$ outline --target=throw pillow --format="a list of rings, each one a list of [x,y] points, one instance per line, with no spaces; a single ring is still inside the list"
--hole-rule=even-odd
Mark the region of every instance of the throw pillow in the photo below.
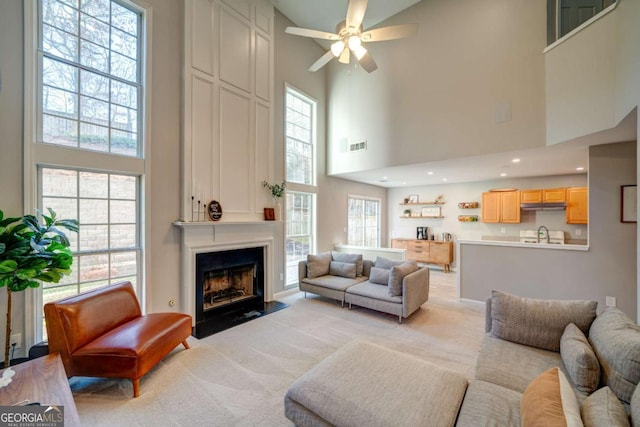
[[[521,426],[540,426],[551,427],[556,426],[579,427],[583,425],[581,420],[579,404],[576,396],[564,374],[556,367],[544,372],[532,381],[524,391],[521,402]]]
[[[640,386],[636,386],[636,388],[632,396],[630,404],[630,414],[631,420],[633,427],[640,427]]]
[[[342,253],[334,251],[331,252],[332,260],[335,261],[347,263],[352,263],[356,265],[356,276],[363,276],[363,256],[360,254],[354,254]]]
[[[390,270],[376,267],[371,267],[370,275],[369,278],[369,282],[373,283],[388,286]]]
[[[491,335],[510,341],[556,352],[560,351],[560,339],[567,325],[573,322],[583,333],[587,332],[596,315],[597,301],[571,300],[548,300],[529,298],[524,298],[498,291],[492,290],[491,310],[492,322]]]
[[[404,277],[418,270],[418,266],[416,261],[408,261],[398,265],[394,266],[390,269],[388,285],[388,291],[390,296],[398,296],[402,295],[403,286],[402,286]]]
[[[405,261],[394,261],[383,257],[377,256],[375,261],[374,262],[374,266],[378,268],[381,268],[389,270],[394,266],[402,264]]]
[[[602,374],[603,384],[609,386],[619,399],[626,403],[629,403],[637,385],[640,381],[640,326],[634,322],[630,318],[617,308],[613,307],[608,307],[595,319],[589,332],[589,340],[600,363]]]
[[[308,254],[307,258],[307,278],[313,278],[329,274],[330,265],[331,261],[331,255],[328,251],[327,252],[315,255]]]
[[[616,426],[621,427],[630,426],[628,417],[622,404],[617,397],[609,387],[605,386],[592,394],[585,399],[581,408],[581,415],[585,427],[605,427]]]
[[[330,266],[329,274],[331,275],[343,277],[348,278],[356,278],[356,264],[343,262],[331,261]]]
[[[562,360],[566,368],[567,372],[577,389],[587,394],[594,392],[598,387],[600,376],[600,366],[597,358],[587,339],[582,331],[575,324],[570,323],[565,329],[560,341],[560,352]]]

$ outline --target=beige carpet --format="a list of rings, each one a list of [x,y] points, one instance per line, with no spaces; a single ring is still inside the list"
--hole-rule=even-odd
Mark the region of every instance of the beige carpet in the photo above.
[[[201,340],[190,338],[191,350],[185,350],[180,346],[164,359],[155,369],[141,380],[141,396],[133,400],[131,383],[127,381],[86,378],[71,378],[70,383],[82,424],[88,426],[291,426],[283,413],[283,397],[288,386],[317,363],[351,340],[364,339],[404,352],[410,353],[461,373],[471,379],[483,334],[483,313],[479,308],[454,302],[435,287],[431,300],[401,325],[395,317],[359,308],[350,311],[334,301],[310,295],[306,300],[301,292],[282,299],[290,307]]]

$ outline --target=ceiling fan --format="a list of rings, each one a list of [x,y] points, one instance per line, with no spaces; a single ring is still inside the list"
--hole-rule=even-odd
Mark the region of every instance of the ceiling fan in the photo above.
[[[310,67],[309,71],[315,72],[337,56],[340,63],[349,64],[351,59],[351,52],[362,67],[369,73],[377,69],[377,65],[363,44],[365,42],[383,41],[404,38],[417,32],[418,24],[404,24],[363,31],[362,23],[367,7],[368,0],[348,0],[346,20],[339,23],[336,27],[336,34],[323,31],[296,27],[287,27],[285,32],[290,34],[332,41],[331,48]]]

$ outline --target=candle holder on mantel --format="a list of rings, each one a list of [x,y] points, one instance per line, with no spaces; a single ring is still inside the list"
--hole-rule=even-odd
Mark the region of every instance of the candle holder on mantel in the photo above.
[[[191,222],[200,222],[205,220],[206,219],[205,215],[206,203],[205,203],[200,200],[196,200],[196,196],[192,196],[191,199]],[[194,219],[194,208],[198,209],[195,209],[196,213],[196,218]],[[201,221],[200,217],[202,211],[202,219]]]

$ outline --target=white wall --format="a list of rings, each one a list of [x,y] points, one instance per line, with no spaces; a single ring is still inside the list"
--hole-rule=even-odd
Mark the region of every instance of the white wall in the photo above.
[[[378,25],[419,22],[418,34],[405,39],[365,44],[380,67],[370,75],[360,69],[351,69],[334,61],[330,64],[328,133],[330,152],[329,174],[333,174],[391,166],[538,147],[545,145],[544,80],[544,60],[542,52],[546,44],[546,2],[522,0],[493,0],[482,2],[481,6],[474,0],[424,0]],[[509,101],[512,108],[511,120],[497,123],[495,119],[496,108]],[[368,140],[368,150],[350,153],[340,151],[346,139],[350,143]]]
[[[387,235],[386,226],[387,222],[386,211],[386,189],[327,176],[327,142],[326,125],[327,103],[327,72],[326,67],[314,73],[307,71],[308,67],[326,52],[311,39],[285,34],[284,29],[294,24],[278,11],[275,13],[275,102],[274,119],[275,125],[274,148],[274,161],[277,176],[284,177],[284,84],[288,83],[312,97],[318,102],[317,115],[317,184],[318,188],[317,199],[317,235],[316,250],[320,252],[331,250],[336,243],[347,243],[347,196],[351,194],[380,198],[382,202],[382,228],[381,233],[384,242]]]
[[[0,1],[0,79],[0,141],[0,182],[4,183],[0,188],[0,208],[6,217],[22,216],[23,212],[23,170],[22,166],[23,78],[23,0]],[[13,294],[13,310],[12,323],[13,331],[19,332],[24,329],[24,312],[23,308],[25,293],[34,291],[29,289],[24,292]],[[4,345],[5,340],[6,318],[4,309],[6,308],[6,288],[0,288],[0,344]],[[16,357],[21,354],[16,353]]]
[[[604,309],[606,296],[616,296],[618,307],[632,318],[637,319],[637,276],[636,223],[620,223],[620,186],[636,183],[636,142],[590,146],[589,175],[589,248],[587,252],[562,250],[471,245],[461,244],[459,277],[461,298],[483,301],[490,295],[491,289],[497,289],[523,296],[541,298],[584,299],[596,299],[599,303],[599,310]]]
[[[521,211],[521,224],[494,224],[481,222],[482,193],[497,188],[534,189],[587,186],[587,176],[583,174],[525,178],[507,178],[498,180],[390,189],[388,193],[389,201],[388,213],[389,217],[389,246],[391,238],[416,238],[416,226],[428,226],[439,239],[442,232],[452,233],[455,240],[479,240],[496,236],[501,239],[510,238],[518,240],[520,230],[534,230],[543,225],[552,230],[564,230],[566,239],[587,240],[587,225],[566,224],[565,211]],[[418,194],[421,201],[433,200],[440,195],[444,196],[445,204],[441,206],[442,219],[423,219],[401,218],[403,211],[406,207],[398,204],[410,194]],[[478,215],[481,219],[477,222],[458,222],[458,215]],[[459,209],[458,202],[475,202],[481,206],[477,209]],[[457,257],[454,253],[453,269],[457,266]],[[580,230],[581,236],[575,233]]]

